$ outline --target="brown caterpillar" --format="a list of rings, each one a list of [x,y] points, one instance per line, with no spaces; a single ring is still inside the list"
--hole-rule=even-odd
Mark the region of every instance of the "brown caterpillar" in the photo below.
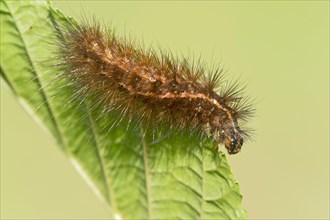
[[[131,42],[118,38],[112,33],[105,31],[96,23],[91,24],[87,22],[81,25],[71,22],[61,28],[59,54],[62,62],[58,65],[64,70],[64,75],[72,78],[80,93],[87,94],[99,94],[101,102],[110,109],[118,109],[129,118],[134,118],[147,124],[165,124],[181,129],[188,129],[201,132],[203,135],[211,137],[217,145],[224,144],[230,154],[235,154],[240,151],[244,141],[250,135],[240,127],[239,123],[246,120],[252,113],[251,105],[245,99],[240,96],[241,91],[236,84],[222,88],[219,95],[214,90],[222,85],[222,70],[215,71],[207,76],[203,67],[188,64],[186,60],[179,61],[163,53],[158,57],[154,50],[145,51]]]

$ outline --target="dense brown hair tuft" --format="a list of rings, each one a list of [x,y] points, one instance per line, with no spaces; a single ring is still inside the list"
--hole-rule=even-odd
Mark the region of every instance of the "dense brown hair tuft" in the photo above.
[[[223,82],[223,69],[218,69],[207,75],[204,67],[193,62],[189,63],[186,59],[178,60],[169,53],[161,52],[159,56],[153,49],[146,51],[129,41],[118,37],[113,33],[107,30],[103,30],[97,22],[84,22],[81,26],[73,21],[61,27],[60,45],[58,50],[61,61],[59,65],[63,71],[63,76],[71,78],[78,92],[83,97],[98,94],[97,105],[101,103],[108,110],[119,110],[123,116],[148,125],[165,125],[175,128],[201,132],[205,136],[212,137],[217,145],[224,144],[231,155],[240,151],[243,141],[248,137],[248,133],[240,125],[241,121],[246,121],[252,112],[252,108],[247,99],[241,96],[242,92],[237,83],[230,85]]]

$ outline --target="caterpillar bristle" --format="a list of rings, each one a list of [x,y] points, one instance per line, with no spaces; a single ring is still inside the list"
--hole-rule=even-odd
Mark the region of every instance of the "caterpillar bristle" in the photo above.
[[[238,153],[241,149],[243,142],[250,137],[249,133],[240,126],[241,121],[247,121],[254,111],[252,104],[243,95],[243,89],[238,82],[228,83],[225,79],[224,69],[219,66],[209,71],[201,61],[201,57],[190,60],[186,58],[179,59],[170,52],[162,50],[158,52],[151,48],[147,49],[141,44],[136,43],[133,37],[120,37],[112,30],[105,29],[95,18],[89,19],[84,18],[80,24],[72,20],[59,26],[57,55],[60,61],[55,65],[61,72],[60,77],[69,78],[72,85],[76,88],[74,97],[84,99],[92,96],[92,108],[101,108],[103,112],[117,111],[119,119],[112,123],[117,123],[124,117],[131,121],[135,121],[135,126],[142,124],[148,128],[166,127],[175,130],[187,130],[199,136],[207,137],[211,136],[216,145],[224,144],[230,154]]]

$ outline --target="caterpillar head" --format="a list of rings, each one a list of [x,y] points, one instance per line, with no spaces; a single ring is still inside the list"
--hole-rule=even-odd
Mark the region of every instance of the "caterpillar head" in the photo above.
[[[208,137],[212,137],[216,144],[220,147],[220,145],[224,144],[229,154],[237,154],[241,149],[244,142],[244,133],[238,125],[236,120],[233,122],[221,123],[217,120],[212,124],[207,123],[204,127],[204,130]]]
[[[235,154],[239,152],[240,152],[242,146],[244,141],[241,130],[238,126],[232,126],[228,128],[227,127],[224,131],[223,129],[224,140],[224,144],[229,154]]]

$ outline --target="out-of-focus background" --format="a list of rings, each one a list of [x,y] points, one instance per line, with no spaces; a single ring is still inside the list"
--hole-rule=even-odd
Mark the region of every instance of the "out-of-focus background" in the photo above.
[[[247,210],[250,219],[329,219],[329,1],[278,1],[244,2],[240,1],[198,2],[151,2],[62,1],[53,3],[68,15],[79,17],[84,13],[92,14],[115,27],[120,34],[131,34],[147,45],[169,49],[178,54],[201,56],[207,64],[216,64],[221,61],[228,70],[228,77],[239,78],[248,84],[247,94],[256,98],[257,116],[250,122],[250,126],[256,129],[255,141],[245,144],[240,154],[228,157],[235,177],[238,181],[243,195],[243,205]],[[26,114],[1,82],[1,219],[37,219],[58,218],[92,219],[109,218],[107,207],[101,203],[47,134]]]

